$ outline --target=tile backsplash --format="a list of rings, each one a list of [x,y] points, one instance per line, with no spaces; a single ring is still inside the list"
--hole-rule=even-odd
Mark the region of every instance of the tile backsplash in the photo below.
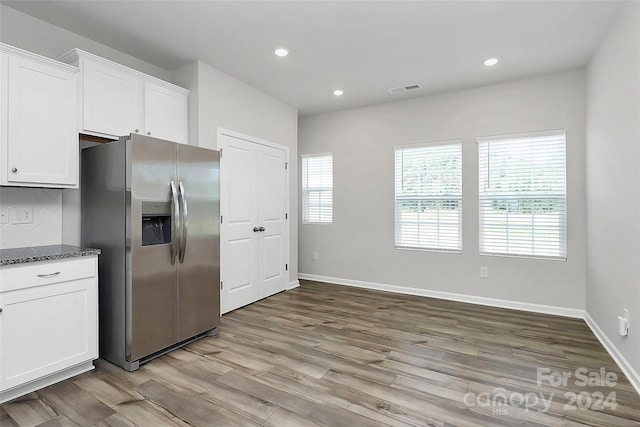
[[[0,249],[58,244],[62,243],[62,190],[58,189],[11,187],[0,187],[0,213],[2,217],[0,221]],[[31,221],[31,223],[15,223],[21,221]],[[29,212],[26,219],[22,213]]]

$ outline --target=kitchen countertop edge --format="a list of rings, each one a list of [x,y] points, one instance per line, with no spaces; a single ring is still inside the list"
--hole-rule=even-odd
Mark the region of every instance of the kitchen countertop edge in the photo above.
[[[71,245],[49,245],[45,246],[27,247],[18,248],[0,249],[0,267],[4,266],[54,260],[96,255],[101,253],[100,249],[78,247]]]

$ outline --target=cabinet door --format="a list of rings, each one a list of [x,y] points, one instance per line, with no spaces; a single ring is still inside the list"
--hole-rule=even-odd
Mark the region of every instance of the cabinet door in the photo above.
[[[188,144],[188,112],[187,95],[149,82],[145,82],[145,134],[150,136],[183,144]]]
[[[96,277],[91,277],[12,291],[0,294],[0,364],[0,389],[6,390],[97,357],[97,314]]]
[[[85,60],[82,65],[83,79],[82,114],[82,128],[86,132],[118,137],[143,131],[143,84],[142,80],[133,75],[105,65]]]
[[[78,145],[76,103],[77,74],[46,65],[29,59],[7,55],[2,58],[8,62],[7,91],[8,100],[6,133],[3,137],[7,152],[7,157],[4,164],[3,182],[8,185],[63,186],[71,187],[77,186],[78,162]]]

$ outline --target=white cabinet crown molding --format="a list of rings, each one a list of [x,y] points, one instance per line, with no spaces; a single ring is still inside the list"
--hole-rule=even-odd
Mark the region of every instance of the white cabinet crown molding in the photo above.
[[[115,68],[135,76],[145,81],[169,88],[188,96],[189,90],[166,81],[142,72],[86,51],[76,48],[74,48],[60,57],[59,60],[68,64],[79,64],[80,59],[86,59],[96,63],[100,63],[109,67]]]
[[[40,63],[48,66],[55,67],[63,71],[75,73],[79,71],[78,67],[50,58],[9,45],[0,42],[0,53],[4,53],[10,55],[23,57]]]

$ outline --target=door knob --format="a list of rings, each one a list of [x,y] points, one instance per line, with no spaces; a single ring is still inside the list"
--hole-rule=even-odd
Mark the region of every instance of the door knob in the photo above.
[[[254,227],[253,230],[253,232],[257,232],[261,231],[258,227]]]
[[[261,226],[260,228],[259,226],[259,231],[262,232],[264,232],[266,230],[265,227]]]

